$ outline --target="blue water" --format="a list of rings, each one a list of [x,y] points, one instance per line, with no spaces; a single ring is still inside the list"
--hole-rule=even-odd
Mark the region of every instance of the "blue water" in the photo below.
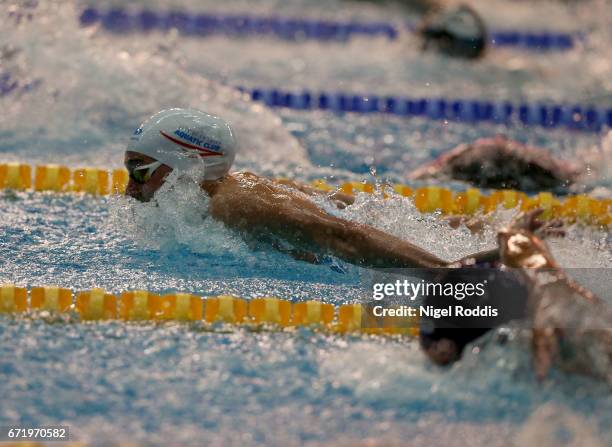
[[[593,381],[556,372],[540,385],[531,374],[528,341],[516,337],[502,345],[494,333],[449,371],[430,366],[414,341],[361,337],[337,337],[301,330],[293,333],[253,333],[245,329],[167,324],[81,323],[4,317],[0,317],[0,424],[67,424],[78,439],[102,445],[126,440],[155,445],[348,445],[375,441],[381,445],[594,445],[612,444],[612,401],[609,389]],[[18,87],[0,97],[0,161],[117,167],[130,133],[142,119],[164,106],[193,106],[217,112],[234,121],[243,147],[236,168],[309,180],[324,176],[333,181],[371,178],[373,166],[379,178],[405,182],[408,170],[457,144],[502,132],[521,141],[546,147],[564,158],[592,161],[592,174],[585,182],[605,194],[609,184],[610,137],[559,130],[407,120],[380,115],[362,116],[280,110],[271,111],[240,96],[228,86],[237,84],[422,95],[447,95],[496,99],[567,100],[610,105],[610,61],[605,56],[610,40],[597,2],[574,9],[543,4],[537,12],[499,2],[480,2],[487,19],[496,24],[572,31],[577,15],[592,33],[588,46],[565,54],[534,55],[498,49],[477,65],[419,54],[413,41],[352,41],[347,44],[291,43],[266,39],[247,42],[222,36],[206,40],[187,39],[171,32],[123,37],[80,27],[76,18],[86,2],[23,2],[0,26],[3,43],[0,69],[18,81]],[[316,266],[297,261],[262,246],[252,246],[202,213],[208,203],[191,185],[181,185],[160,195],[158,208],[115,198],[0,191],[0,281],[27,286],[50,284],[81,290],[99,286],[113,292],[139,288],[157,292],[182,291],[205,295],[229,293],[247,298],[272,295],[296,301],[315,298],[334,304],[358,301],[362,270],[332,258]],[[408,200],[361,196],[353,207],[337,213],[345,218],[374,225],[420,245],[450,260],[494,245],[495,228],[512,216],[502,211],[480,239],[465,230],[452,231],[434,216],[421,216]],[[188,8],[323,16],[322,8],[339,20],[353,17],[386,20],[397,15],[392,8],[337,2],[265,1],[252,5],[246,2],[171,2]],[[569,228],[567,239],[551,242],[554,255],[564,267],[612,267],[608,232]],[[170,1],[149,6],[166,7]]]

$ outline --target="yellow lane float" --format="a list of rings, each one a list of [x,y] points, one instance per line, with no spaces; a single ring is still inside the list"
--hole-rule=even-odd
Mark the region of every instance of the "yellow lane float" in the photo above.
[[[486,193],[476,188],[471,188],[459,192],[438,186],[428,186],[415,189],[407,185],[376,185],[365,182],[346,182],[339,185],[330,185],[323,179],[317,179],[310,184],[315,188],[328,192],[337,190],[346,194],[367,193],[372,194],[379,190],[386,199],[391,188],[398,195],[412,199],[419,211],[427,213],[434,212],[450,215],[468,215],[491,212],[501,206],[508,209],[515,208],[526,210],[537,207],[544,208],[544,218],[561,218],[571,222],[580,221],[598,225],[612,225],[612,199],[596,199],[582,195],[568,196],[564,198],[555,197],[549,192],[543,192],[530,197],[521,192],[513,190],[494,190]],[[124,169],[111,170],[96,168],[85,168],[71,169],[65,166],[51,164],[32,167],[26,164],[14,163],[0,164],[0,189],[26,190],[64,192],[76,192],[94,195],[123,194],[128,182],[128,172]]]
[[[127,291],[117,296],[99,288],[74,293],[70,289],[51,286],[34,287],[29,290],[10,284],[0,285],[0,314],[18,314],[29,310],[38,311],[44,310],[60,313],[74,312],[84,321],[119,320],[138,322],[158,322],[169,321],[219,323],[238,325],[270,325],[282,328],[306,326],[342,334],[356,332],[383,335],[418,335],[418,319],[375,319],[362,304],[347,304],[338,306],[313,300],[295,303],[275,297],[257,297],[249,300],[228,295],[205,297],[183,293],[160,295],[143,290]]]

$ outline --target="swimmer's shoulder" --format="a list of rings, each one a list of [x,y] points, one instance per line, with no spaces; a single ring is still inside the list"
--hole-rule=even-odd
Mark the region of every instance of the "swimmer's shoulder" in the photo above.
[[[209,211],[214,218],[218,219],[227,224],[233,226],[237,224],[236,218],[251,209],[258,195],[257,187],[260,177],[250,172],[240,171],[242,172],[233,172],[216,181],[214,185],[204,189],[208,191],[211,198],[209,206]]]

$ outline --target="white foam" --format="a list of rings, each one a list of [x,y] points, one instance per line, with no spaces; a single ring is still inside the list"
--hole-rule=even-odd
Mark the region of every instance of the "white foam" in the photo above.
[[[603,447],[608,445],[594,423],[583,416],[561,405],[549,403],[539,407],[531,414],[518,433],[514,437],[513,445],[520,446],[557,447],[561,445],[568,447]]]
[[[212,255],[241,254],[246,258],[253,256],[241,238],[235,233],[208,215],[209,196],[201,190],[199,184],[188,177],[179,177],[174,171],[168,177],[165,183],[156,193],[153,200],[147,203],[142,203],[130,198],[116,198],[110,201],[110,224],[123,232],[125,236],[134,239],[143,245],[161,249],[166,247],[175,248],[178,243],[197,253],[208,253]]]
[[[587,184],[594,184],[599,187],[590,194],[601,198],[610,198],[612,195],[612,129],[602,137],[601,142],[589,151],[584,154],[577,154],[583,156],[587,163],[588,171]]]
[[[323,200],[317,200],[328,212],[349,220],[367,224],[420,246],[447,260],[455,260],[474,253],[495,247],[497,230],[510,222],[516,215],[516,210],[506,210],[501,208],[483,219],[488,223],[481,235],[474,235],[464,226],[454,230],[438,214],[424,214],[418,211],[411,200],[395,195],[385,201],[379,196],[359,193],[354,204],[343,210],[338,210]],[[612,267],[612,253],[606,241],[607,233],[601,231],[576,227],[569,227],[567,237],[560,239],[548,239],[548,243],[555,258],[562,266],[576,268],[601,268]]]

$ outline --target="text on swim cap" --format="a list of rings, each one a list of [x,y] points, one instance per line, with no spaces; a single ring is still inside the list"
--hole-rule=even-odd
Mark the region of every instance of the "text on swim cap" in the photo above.
[[[176,129],[173,134],[195,145],[203,147],[211,150],[220,151],[221,147],[220,142],[212,140],[208,138],[205,141],[203,138],[199,138],[181,129]]]

